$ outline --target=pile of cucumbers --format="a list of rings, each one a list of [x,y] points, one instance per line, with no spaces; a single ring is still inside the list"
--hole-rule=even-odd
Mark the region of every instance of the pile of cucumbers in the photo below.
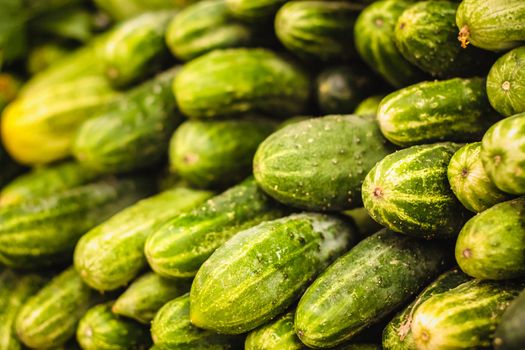
[[[43,0],[36,2],[8,0],[0,8],[0,350],[39,349],[130,350],[302,350],[311,349],[358,350],[525,350],[525,0],[292,0]]]

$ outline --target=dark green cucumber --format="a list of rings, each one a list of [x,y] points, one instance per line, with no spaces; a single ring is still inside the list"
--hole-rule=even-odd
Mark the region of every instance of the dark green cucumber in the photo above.
[[[303,58],[323,61],[346,60],[355,55],[355,49],[352,41],[354,26],[360,7],[344,1],[335,2],[319,1],[288,1],[278,11],[275,18],[275,31],[278,38],[287,49],[298,56]]]
[[[497,204],[469,220],[461,230],[456,243],[456,259],[461,269],[469,275],[479,279],[504,280],[525,277],[525,197],[516,199]]]
[[[255,24],[263,22],[271,21],[278,10],[287,0],[226,0],[226,4],[230,13],[235,17],[249,23],[255,23]]]
[[[386,96],[382,95],[374,95],[362,100],[353,112],[353,114],[360,115],[377,115],[378,110],[381,100]]]
[[[119,315],[134,319],[145,324],[149,324],[152,320],[159,309],[165,304],[189,291],[190,285],[188,281],[178,281],[168,280],[156,274],[150,272],[141,276],[134,281],[129,286],[118,298],[112,306],[112,312]]]
[[[485,134],[482,140],[481,157],[483,165],[489,177],[498,188],[503,191],[512,194],[521,195],[525,194],[525,136],[525,112],[511,117],[506,118],[493,125]]]
[[[105,73],[111,84],[117,87],[124,87],[143,79],[160,68],[165,60],[169,57],[168,49],[164,41],[164,36],[170,21],[174,16],[176,12],[169,10],[148,12],[123,22],[111,31],[101,52],[101,58],[103,62]]]
[[[489,178],[483,166],[480,155],[481,149],[481,142],[476,142],[464,146],[455,153],[451,159],[447,171],[447,176],[452,190],[461,203],[469,210],[473,212],[480,212],[491,207],[496,204],[505,200],[509,199],[509,195],[499,190]]]
[[[385,0],[381,1],[377,1],[365,8],[358,17],[354,30],[354,39],[357,50],[362,59],[391,85],[395,87],[400,88],[415,83],[424,79],[425,75],[416,67],[406,60],[398,49],[395,44],[395,25],[398,18],[406,8],[410,6],[413,1],[407,0]]]
[[[210,256],[217,249],[238,232],[256,225],[262,222],[284,216],[286,211],[260,190],[254,180],[250,178],[219,195],[212,198],[203,205],[186,214],[177,217],[170,221],[150,236],[145,244],[145,253],[149,264],[156,273],[169,278],[185,278],[195,276],[200,267]]]
[[[492,109],[487,98],[484,79],[480,78],[465,79],[455,78],[450,80],[440,81],[424,82],[393,92],[382,100],[378,112],[378,118],[382,133],[387,139],[396,144],[404,147],[418,144],[445,141],[467,142],[478,141],[488,128],[501,118],[497,112]]]
[[[5,207],[0,209],[0,261],[5,265],[17,268],[33,268],[51,265],[70,259],[75,245],[80,237],[87,231],[118,211],[150,193],[150,186],[145,179],[137,178],[128,179],[103,181],[78,187],[53,195]]]
[[[0,206],[16,204],[29,200],[40,198],[59,193],[72,188],[89,183],[97,179],[101,175],[97,172],[89,169],[76,162],[68,161],[56,165],[40,168],[36,168],[30,172],[18,177],[2,189],[0,193]]]
[[[259,118],[242,118],[244,119],[208,121],[191,120],[184,123],[178,128],[171,139],[169,152],[171,171],[178,174],[192,185],[203,188],[224,188],[234,185],[251,174],[253,157],[260,143],[275,130],[277,124],[269,119]]]
[[[389,322],[383,333],[382,345],[384,350],[417,350],[411,331],[411,325],[413,320],[413,316],[418,306],[433,295],[445,292],[456,287],[472,279],[457,269],[453,269],[441,275],[418,295],[417,298],[399,313]]]
[[[206,0],[191,5],[182,11],[174,17],[169,26],[166,33],[166,42],[173,55],[182,60],[187,61],[214,50],[235,47],[251,46],[254,42],[255,36],[252,29],[247,25],[233,19],[229,13],[225,0]]]
[[[395,32],[395,39],[397,47],[406,59],[434,77],[445,78],[471,76],[477,74],[485,74],[493,61],[491,53],[472,47],[463,50],[457,41],[456,12],[458,4],[450,1],[431,0],[416,3],[404,11],[397,21]]]
[[[180,114],[176,109],[175,99],[171,90],[172,81],[178,70],[173,69],[163,73],[128,92],[119,100],[102,113],[96,115],[81,126],[76,135],[73,146],[73,153],[79,162],[88,167],[106,173],[125,172],[153,165],[163,160],[167,152],[170,136],[181,118]]]
[[[192,325],[190,321],[190,298],[188,293],[164,305],[158,312],[153,320],[151,330],[152,337],[156,347],[160,349],[169,350],[181,350],[185,349],[206,350],[234,350],[234,338],[224,335],[220,335],[211,331],[200,329]]]
[[[148,330],[146,327],[134,321],[116,315],[111,312],[112,302],[100,304],[89,309],[80,320],[76,332],[76,338],[83,350],[145,350],[151,342]]]
[[[198,118],[221,117],[253,112],[287,117],[299,114],[305,109],[309,95],[310,85],[310,80],[308,76],[301,68],[291,61],[283,59],[273,52],[263,49],[229,49],[215,51],[204,55],[186,64],[174,81],[174,91],[180,110],[188,116]]]
[[[394,153],[381,160],[369,173],[364,181],[362,190],[364,206],[375,220],[384,226],[394,231],[425,238],[447,238],[455,236],[467,219],[467,214],[451,190],[447,177],[447,167],[453,154],[459,149],[460,145],[452,143],[438,143],[438,144],[415,146]]]
[[[459,40],[464,48],[470,43],[474,46],[484,49],[494,51],[504,51],[520,45],[525,41],[525,3],[521,0],[463,0],[458,9],[456,15],[456,23],[459,30]]]
[[[509,307],[505,311],[502,317],[495,334],[494,347],[497,350],[522,350],[525,346],[525,334],[523,331],[523,324],[525,324],[525,291],[524,289],[517,298],[513,300]]]
[[[525,45],[513,50],[499,58],[492,67],[487,78],[487,94],[490,102],[494,109],[505,116],[510,116],[520,113],[525,112]]]
[[[446,248],[432,242],[427,242],[410,237],[403,236],[391,231],[382,230],[362,241],[322,273],[305,292],[298,304],[295,317],[295,330],[301,341],[308,346],[317,348],[335,346],[351,339],[363,329],[373,324],[408,301],[422,287],[431,279],[435,277],[445,269],[449,260]]]
[[[203,202],[211,196],[210,192],[193,190],[186,188],[175,188],[143,200],[123,210],[90,231],[80,239],[75,249],[74,262],[76,268],[86,283],[95,289],[103,291],[116,289],[127,284],[143,270],[147,263],[144,254],[144,246],[147,238],[167,222],[181,213],[192,209]]]
[[[259,147],[254,158],[254,174],[258,183],[264,191],[282,203],[296,207],[315,211],[336,210],[344,210],[361,206],[361,185],[368,171],[380,160],[393,150],[381,134],[374,116],[337,115],[311,119],[291,124],[270,135]]]
[[[317,104],[322,114],[351,114],[361,100],[370,93],[374,83],[370,73],[362,67],[353,65],[352,67],[344,66],[336,66],[325,69],[318,75],[316,82],[316,88]]]
[[[298,299],[311,280],[328,266],[335,258],[344,253],[355,240],[355,234],[351,226],[337,218],[315,213],[303,213],[265,222],[237,234],[216,251],[200,268],[193,282],[190,294],[191,298],[190,319],[195,326],[226,334],[241,334],[260,326],[286,310],[292,303]]]
[[[37,293],[26,301],[17,315],[15,327],[18,338],[29,348],[46,349],[58,347],[66,343],[70,338],[74,336],[78,321],[98,297],[93,290],[83,283],[77,272],[71,267],[66,270],[51,280]]]
[[[524,286],[518,284],[506,282],[493,282],[474,280],[464,283],[455,288],[440,294],[435,294],[421,304],[414,313],[412,325],[412,334],[418,350],[445,350],[476,349],[489,348],[494,336],[494,331],[504,311]]]

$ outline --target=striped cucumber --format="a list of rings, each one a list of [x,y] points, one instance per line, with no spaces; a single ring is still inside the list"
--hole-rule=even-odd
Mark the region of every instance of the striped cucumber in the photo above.
[[[278,10],[287,0],[226,0],[226,4],[230,13],[237,18],[251,24],[258,24],[271,21]]]
[[[249,333],[245,341],[245,350],[301,350],[306,349],[305,345],[300,342],[295,333],[293,325],[294,316],[294,312],[288,312],[267,324]]]

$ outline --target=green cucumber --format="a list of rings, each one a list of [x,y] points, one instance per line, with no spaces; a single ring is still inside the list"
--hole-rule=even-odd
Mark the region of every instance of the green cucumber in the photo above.
[[[157,313],[152,323],[151,332],[154,343],[157,348],[165,350],[181,350],[185,349],[204,350],[234,350],[234,338],[198,328],[192,325],[190,321],[190,300],[189,293],[188,293],[164,305]]]
[[[378,321],[408,301],[422,287],[431,279],[441,273],[448,263],[447,249],[438,244],[400,235],[384,229],[362,241],[322,273],[307,290],[300,300],[295,314],[295,330],[300,340],[308,346],[317,348],[335,346],[351,339],[362,330]]]
[[[141,276],[134,281],[129,286],[118,298],[112,307],[112,312],[119,315],[134,319],[144,324],[149,324],[153,319],[159,309],[168,302],[180,296],[189,291],[190,285],[187,281],[176,281],[168,280],[156,274],[150,272]]]
[[[74,335],[78,321],[88,309],[98,298],[94,291],[90,289],[85,285],[77,272],[72,267],[67,269],[47,283],[43,288],[24,303],[17,316],[15,326],[18,338],[27,346],[31,348],[44,349],[58,347],[64,344]]]
[[[76,162],[69,161],[47,167],[37,168],[28,173],[18,177],[3,188],[0,193],[0,206],[16,204],[29,200],[40,198],[61,192],[96,180],[101,175],[97,172],[89,169]]]
[[[520,113],[525,112],[525,45],[511,51],[499,58],[492,67],[487,78],[487,94],[490,102],[494,109],[505,116],[510,116]]]
[[[504,280],[525,277],[525,197],[516,199],[497,204],[474,217],[467,222],[459,234],[456,244],[456,259],[461,269],[469,275],[479,279]]]
[[[376,232],[382,228],[382,226],[372,219],[365,207],[360,207],[362,208],[357,208],[342,212],[342,214],[352,219],[353,222],[361,238],[367,237]]]
[[[200,267],[210,256],[217,249],[238,232],[256,225],[262,222],[284,216],[287,212],[259,189],[252,177],[241,183],[210,199],[203,205],[186,214],[177,217],[167,223],[148,238],[145,247],[145,253],[150,266],[156,273],[169,278],[186,278],[195,276]]]
[[[484,49],[494,51],[504,51],[520,45],[525,41],[525,3],[521,0],[463,0],[458,9],[456,15],[456,23],[459,30],[459,35],[458,39],[464,48],[470,43],[475,46]]]
[[[265,222],[237,234],[216,251],[200,268],[193,282],[190,294],[191,298],[190,319],[195,326],[226,334],[240,334],[251,330],[267,322],[284,311],[299,298],[311,280],[328,266],[333,260],[346,251],[356,238],[352,228],[339,219],[322,214],[304,213]]]
[[[417,350],[411,330],[411,326],[414,313],[418,306],[433,295],[445,292],[456,287],[472,279],[457,269],[453,269],[441,275],[433,282],[429,285],[418,295],[416,299],[405,308],[392,319],[384,330],[382,344],[384,350]]]
[[[397,145],[405,147],[413,145],[443,141],[471,142],[478,141],[488,128],[501,118],[497,112],[493,110],[487,98],[484,79],[480,78],[463,79],[459,78],[454,78],[449,80],[424,82],[407,87],[392,93],[382,100],[378,112],[378,118],[381,130],[386,138]]]
[[[90,231],[82,237],[75,248],[74,261],[75,266],[86,283],[95,289],[103,291],[116,289],[127,284],[143,270],[147,263],[144,254],[144,246],[147,238],[167,222],[181,213],[192,209],[210,197],[212,193],[184,188],[174,188],[143,200],[123,210]]]
[[[302,58],[322,61],[345,60],[355,56],[355,51],[352,39],[354,26],[360,7],[344,1],[335,2],[319,1],[288,1],[278,11],[275,18],[275,32],[279,40],[289,51]]]
[[[146,350],[151,341],[147,327],[133,321],[116,315],[111,312],[112,302],[100,304],[89,309],[81,319],[80,319],[76,333],[77,340],[83,350]]]
[[[106,173],[126,172],[153,165],[164,159],[168,148],[169,138],[182,117],[176,110],[175,100],[171,88],[172,81],[177,72],[176,68],[160,74],[156,77],[129,91],[119,100],[103,112],[96,115],[91,119],[85,122],[79,129],[74,140],[73,153],[79,162],[87,167]]]
[[[380,103],[385,96],[386,95],[375,95],[367,98],[361,101],[357,106],[353,112],[353,114],[360,115],[377,115]]]
[[[288,117],[299,114],[305,109],[309,95],[310,85],[310,80],[308,76],[301,68],[291,61],[283,59],[273,52],[263,49],[229,49],[215,51],[204,55],[186,64],[174,81],[174,91],[180,110],[189,117],[201,118],[222,117],[254,112],[260,112],[264,114]]]
[[[424,79],[425,75],[415,66],[406,60],[398,49],[395,44],[395,27],[398,16],[414,2],[407,0],[385,0],[381,1],[376,1],[364,9],[359,16],[355,25],[354,32],[354,37],[356,49],[363,60],[392,86],[399,88],[415,83]]]
[[[363,201],[365,207],[376,221],[394,231],[423,238],[447,238],[454,237],[459,231],[467,218],[467,214],[451,190],[447,177],[447,167],[453,155],[461,146],[453,143],[438,143],[436,144],[415,146],[399,151],[384,158],[370,171],[363,183]]]
[[[452,350],[489,348],[494,335],[494,331],[504,311],[510,303],[519,293],[523,287],[518,284],[474,280],[464,283],[455,288],[440,294],[433,295],[419,306],[414,314],[411,328],[414,340],[418,350]]]
[[[492,126],[485,134],[482,140],[481,157],[483,165],[489,177],[496,186],[501,190],[508,193],[518,195],[525,194],[525,139],[523,136],[525,133],[525,112],[502,120]]]
[[[226,0],[226,4],[230,13],[235,17],[251,24],[264,23],[272,20],[275,14],[278,10],[287,0]]]
[[[0,208],[0,263],[16,268],[33,268],[51,265],[69,260],[75,246],[80,237],[87,231],[118,211],[136,201],[150,192],[150,186],[144,179],[138,178],[107,181],[102,181],[78,187],[53,195],[28,201],[15,205]]]
[[[249,333],[245,341],[245,350],[301,350],[306,349],[305,345],[300,342],[295,333],[293,328],[294,312],[289,312]]]
[[[203,188],[224,188],[234,185],[251,174],[253,157],[260,143],[276,129],[276,123],[268,119],[251,117],[242,119],[205,121],[193,120],[184,122],[176,131],[171,139],[169,151],[171,171],[177,174],[192,185]]]
[[[513,300],[509,307],[506,309],[496,330],[494,342],[494,348],[497,350],[519,350],[525,348],[525,334],[522,330],[525,323],[525,291],[524,289],[517,298]]]
[[[95,0],[94,3],[100,8],[109,14],[113,18],[118,21],[126,20],[137,16],[147,12],[166,9],[166,10],[176,8],[182,6],[191,1],[189,0],[146,0],[148,1],[140,0]]]
[[[388,144],[381,134],[374,116],[339,115],[311,119],[291,124],[270,135],[259,147],[254,158],[254,174],[258,183],[264,191],[282,203],[296,207],[315,211],[336,210],[344,210],[361,206],[361,185],[368,171],[380,160],[392,151],[392,147]]]
[[[509,195],[499,190],[489,178],[483,166],[481,159],[481,142],[476,142],[464,146],[457,151],[450,160],[447,171],[447,176],[452,190],[464,207],[473,212],[481,212],[489,208],[498,203],[509,199]]]
[[[72,52],[72,49],[65,45],[59,42],[47,42],[40,45],[34,47],[29,51],[27,59],[26,68],[29,73],[33,75],[46,70],[49,67],[58,61]]]
[[[206,0],[191,5],[175,16],[169,25],[166,34],[166,42],[173,55],[182,60],[187,61],[214,50],[227,48],[249,46],[253,45],[255,37],[252,29],[248,26],[240,22],[233,20],[229,13],[225,0]]]
[[[141,80],[157,70],[161,67],[168,56],[168,49],[164,41],[164,36],[170,21],[175,15],[174,11],[162,10],[164,11],[149,12],[145,13],[119,24],[116,28],[111,31],[101,52],[101,58],[103,62],[105,74],[113,86],[120,87],[124,87]]]

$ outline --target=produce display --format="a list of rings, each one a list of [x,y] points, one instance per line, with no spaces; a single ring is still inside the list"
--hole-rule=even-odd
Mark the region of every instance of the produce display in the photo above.
[[[0,2],[0,350],[331,350],[525,350],[525,0],[5,0]]]

